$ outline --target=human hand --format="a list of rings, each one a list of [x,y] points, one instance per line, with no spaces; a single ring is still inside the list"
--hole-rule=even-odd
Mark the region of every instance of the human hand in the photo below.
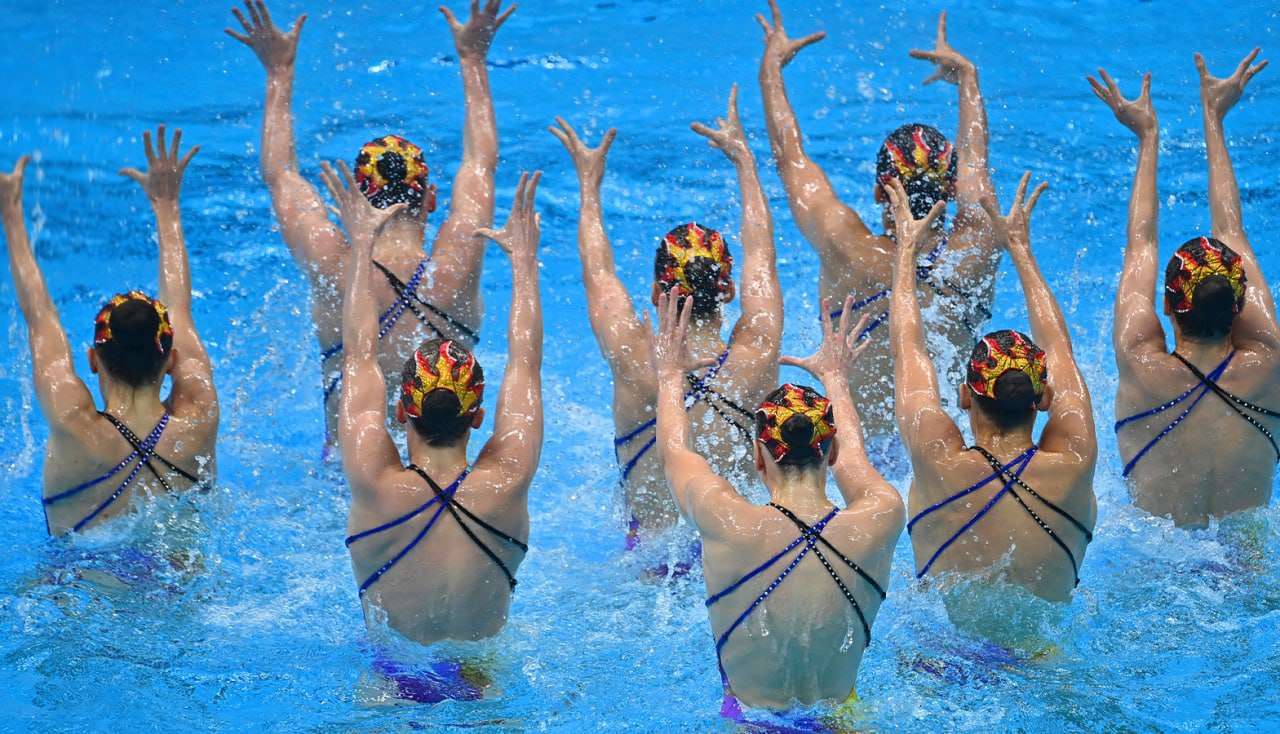
[[[516,192],[511,212],[502,229],[497,231],[489,228],[478,228],[474,234],[494,241],[507,253],[515,264],[536,265],[536,258],[540,237],[540,214],[534,210],[535,193],[541,177],[541,171],[535,171],[531,176],[528,172],[522,173]]]
[[[769,0],[772,19],[772,25],[760,14],[756,14],[755,18],[764,31],[765,51],[761,64],[770,68],[779,70],[790,62],[800,50],[825,38],[826,32],[817,32],[797,40],[791,40],[786,33],[777,0]]]
[[[911,210],[909,197],[901,181],[895,177],[890,179],[883,187],[889,199],[894,223],[894,236],[900,257],[914,257],[917,249],[924,241],[934,222],[947,206],[945,200],[936,201],[924,218],[916,220]]]
[[[30,160],[30,156],[24,155],[18,159],[12,172],[8,174],[0,173],[0,212],[6,215],[16,214],[20,216],[22,212],[23,192],[25,169]]]
[[[1092,77],[1086,77],[1094,92],[1113,112],[1117,120],[1141,137],[1154,133],[1158,129],[1156,117],[1150,95],[1151,73],[1144,74],[1141,92],[1136,100],[1128,100],[1123,97],[1115,82],[1101,67],[1098,71],[1105,86]]]
[[[717,128],[713,130],[704,124],[695,122],[690,125],[694,132],[707,138],[710,146],[722,150],[731,161],[736,163],[749,160],[751,154],[740,119],[737,102],[738,92],[737,83],[731,89],[726,117],[716,119]]]
[[[571,156],[578,174],[580,181],[598,188],[604,176],[606,157],[617,132],[615,128],[610,128],[605,134],[599,146],[595,148],[589,148],[581,140],[572,126],[563,117],[555,117],[557,125],[547,128],[562,144]]]
[[[247,20],[237,7],[231,10],[246,32],[242,34],[230,29],[225,29],[225,33],[251,48],[268,72],[292,69],[295,60],[301,29],[307,18],[305,14],[298,17],[291,29],[287,32],[281,31],[273,22],[269,11],[263,0],[245,0],[245,6],[251,20]]]
[[[454,38],[455,47],[460,57],[482,59],[486,57],[496,32],[516,9],[517,5],[512,5],[499,15],[500,0],[486,0],[482,10],[478,0],[470,0],[470,17],[465,24],[458,21],[449,8],[441,5],[439,9],[449,25]]]
[[[1203,106],[1205,110],[1220,120],[1225,117],[1226,113],[1239,101],[1248,82],[1258,73],[1268,65],[1269,61],[1265,60],[1256,65],[1250,66],[1261,50],[1256,48],[1242,60],[1233,74],[1226,78],[1216,78],[1209,74],[1203,56],[1197,52],[1194,57],[1200,80],[1200,92]]]
[[[394,216],[408,207],[408,203],[400,202],[384,209],[376,208],[358,187],[353,175],[345,161],[337,161],[337,170],[327,162],[322,162],[321,178],[337,206],[330,209],[339,216],[353,248],[364,256],[371,256],[374,242],[377,236]]]
[[[680,298],[672,292],[659,293],[657,305],[658,323],[656,330],[652,328],[648,314],[643,315],[650,337],[650,347],[659,377],[683,380],[685,376],[697,370],[717,364],[718,358],[696,359],[690,354],[687,347],[687,334],[692,312],[693,298]]]
[[[807,358],[781,356],[778,364],[795,366],[805,370],[826,384],[831,380],[844,380],[849,367],[855,363],[871,344],[871,340],[864,340],[858,345],[858,338],[871,318],[869,313],[855,320],[853,310],[854,299],[851,294],[846,299],[839,317],[833,320],[830,299],[821,299],[823,339],[817,350]]]
[[[995,196],[984,197],[981,202],[991,221],[998,241],[1003,242],[1006,248],[1011,252],[1030,249],[1029,226],[1030,216],[1040,196],[1048,187],[1048,182],[1041,182],[1035,189],[1025,204],[1023,202],[1032,172],[1026,171],[1022,177],[1009,213],[1005,216],[1001,216]]]
[[[945,10],[939,16],[935,46],[932,51],[914,49],[908,52],[911,57],[932,62],[937,66],[934,73],[925,79],[923,84],[927,85],[939,80],[957,85],[963,77],[976,74],[976,68],[972,62],[952,48],[947,39],[946,14]]]
[[[145,154],[147,161],[147,171],[144,173],[134,168],[122,168],[119,173],[132,179],[140,185],[152,203],[178,201],[183,176],[190,161],[201,148],[197,145],[188,150],[185,156],[179,158],[182,129],[175,129],[171,147],[166,144],[166,127],[160,124],[157,129],[157,145],[153,148],[150,130],[143,133]]]

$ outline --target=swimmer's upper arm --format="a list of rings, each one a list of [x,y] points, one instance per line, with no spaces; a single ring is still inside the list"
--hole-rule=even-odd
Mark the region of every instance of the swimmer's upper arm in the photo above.
[[[664,456],[664,466],[669,486],[681,512],[698,530],[700,534],[713,538],[722,537],[729,529],[734,510],[740,506],[750,506],[725,479],[716,474],[704,458],[691,449],[667,450]]]

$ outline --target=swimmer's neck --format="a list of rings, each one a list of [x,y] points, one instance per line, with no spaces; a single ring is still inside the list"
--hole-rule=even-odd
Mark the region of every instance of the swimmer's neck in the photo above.
[[[722,317],[718,314],[702,319],[691,319],[686,341],[690,354],[697,359],[716,358],[723,352],[725,345],[721,335]]]
[[[1034,421],[1013,429],[1002,428],[984,414],[975,406],[969,409],[971,427],[975,444],[1000,457],[1019,454],[1034,443],[1033,437]]]
[[[443,488],[467,466],[467,449],[471,433],[468,429],[466,436],[453,446],[432,446],[419,436],[411,426],[406,426],[407,443],[410,462],[418,466]]]
[[[801,472],[786,471],[773,467],[766,470],[764,480],[769,492],[771,501],[801,515],[823,510],[831,505],[825,495],[826,473],[824,462],[821,469]]]
[[[426,228],[425,222],[413,218],[406,214],[402,213],[392,217],[375,241],[373,251],[373,259],[379,261],[395,260],[406,252],[420,253],[424,251]]]
[[[1177,327],[1175,321],[1175,350],[1193,363],[1202,362],[1220,362],[1234,348],[1230,334],[1216,338],[1201,338],[1183,334]]]
[[[161,382],[136,388],[122,382],[118,382],[100,374],[99,387],[105,401],[105,411],[128,423],[134,420],[145,420],[152,419],[163,413],[166,409],[160,397]]]

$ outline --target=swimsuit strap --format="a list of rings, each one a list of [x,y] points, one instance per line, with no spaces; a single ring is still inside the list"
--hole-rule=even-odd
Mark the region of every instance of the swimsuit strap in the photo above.
[[[108,412],[100,411],[99,414],[110,422],[127,442],[138,452],[142,451],[143,441],[137,437],[131,429],[116,417]],[[172,471],[188,481],[197,484],[201,481],[198,478],[157,453],[152,452],[151,457],[157,459]],[[148,458],[147,467],[167,491],[173,491],[165,479],[157,472]]]
[[[425,271],[428,259],[424,258],[419,265],[414,277],[409,284],[405,284],[388,268],[376,260],[372,262],[384,275],[393,289],[404,299],[405,304],[419,319],[424,324],[436,331],[437,335],[443,336],[439,329],[432,324],[423,313],[417,310],[411,301],[416,303],[447,323],[451,327],[474,344],[479,342],[478,333],[459,321],[446,312],[420,296],[417,291],[417,282]]]
[[[410,464],[408,468],[416,473],[427,483],[473,543],[495,563],[507,578],[510,587],[513,592],[518,583],[509,568],[486,543],[479,539],[461,518],[460,512],[486,530],[527,553],[529,547],[525,543],[499,530],[478,517],[465,508],[455,497],[456,490],[446,494],[431,477],[415,464]]]
[[[1272,418],[1280,418],[1280,413],[1257,405],[1243,399],[1224,389],[1212,378],[1206,375],[1178,352],[1174,351],[1172,355],[1181,362],[1204,384],[1211,388],[1217,396],[1225,402],[1234,412],[1260,432],[1263,436],[1267,438],[1276,454],[1277,461],[1280,461],[1280,449],[1271,431],[1256,419],[1246,413],[1245,410],[1251,411],[1257,414]]]
[[[147,438],[134,451],[137,457],[137,462],[131,471],[110,495],[91,512],[72,527],[72,532],[78,532],[92,521],[120,497],[124,491],[134,480],[144,465],[148,464],[155,447],[168,423],[170,416],[166,411],[162,416]],[[57,499],[67,495],[65,493]],[[114,474],[116,470],[107,475]]]
[[[983,507],[944,542],[937,549],[922,568],[917,572],[917,578],[923,578],[940,555],[962,535],[984,517],[1009,490],[1013,483],[1012,478],[1008,478],[1002,487]],[[1037,447],[1034,445],[1017,460],[1018,465],[1014,472],[1012,477],[1019,477],[1036,453]],[[991,480],[985,480],[983,484],[987,483]]]
[[[820,533],[839,510],[833,507],[832,511],[811,527],[812,533],[807,531],[780,552],[724,590],[708,599],[706,603],[708,607],[742,585],[745,581],[757,575],[775,564],[782,556],[802,543],[806,544],[784,569],[735,620],[718,639],[716,647],[718,659],[723,646],[727,643],[730,636],[747,618],[791,573],[810,550],[817,547],[812,541],[813,532]],[[721,663],[720,667],[723,676],[723,667]]]
[[[967,488],[956,493],[947,498],[932,505],[919,513],[908,522],[907,527],[908,534],[910,534],[915,524],[926,516],[947,505],[984,487],[1002,475],[1002,471],[997,471]],[[1027,458],[1029,454],[1034,453],[1035,447],[1033,446],[1007,464],[1002,466],[1001,470],[1007,470]]]
[[[1118,420],[1114,426],[1114,430],[1118,431],[1123,427],[1131,423],[1163,412],[1172,408],[1188,399],[1196,390],[1204,385],[1204,379],[1193,385],[1180,395],[1165,403],[1134,415]],[[1227,366],[1235,355],[1234,349],[1208,376],[1213,379],[1217,379],[1224,373]]]
[[[1092,542],[1093,536],[1091,531],[1069,513],[1040,494],[1026,483],[1019,474],[1015,479],[1015,484],[1026,491],[1032,496],[1070,522],[1082,533],[1088,542]],[[971,448],[982,454],[996,471],[1005,476],[1010,476],[1009,470],[1002,465],[999,459],[982,446],[976,445]]]
[[[445,509],[444,503],[440,501],[442,496],[451,496],[470,472],[469,466],[446,488],[434,498],[413,511],[380,526],[348,537],[346,543],[349,547],[356,540],[381,532],[404,522],[420,513],[432,504],[439,502],[440,505],[415,537],[399,551],[360,584],[358,593],[362,596],[368,588],[374,584],[422,541],[442,515]]]
[[[975,445],[973,449],[982,453],[993,467],[1009,478],[1018,486],[1074,524],[1085,536],[1087,542],[1092,542],[1092,533],[1088,530],[1071,515],[1040,495],[1022,480],[1020,474],[1014,476],[1002,468],[999,460],[983,447]],[[1022,498],[1010,485],[1008,491],[1023,509],[1031,516],[1033,520],[1067,555],[1073,569],[1074,585],[1079,586],[1078,565],[1074,554],[1060,537]]]
[[[379,339],[383,339],[400,317],[408,304],[404,288],[409,287],[402,283],[398,286],[393,282],[392,287],[397,294],[397,299],[379,315],[378,322],[380,327],[379,334]],[[321,352],[322,363],[339,354],[343,351],[343,343],[340,341]],[[424,259],[420,264],[410,280],[411,286],[416,289],[417,285],[425,271],[428,260]],[[374,261],[375,266],[382,267],[378,262]],[[400,283],[397,278],[396,283]]]
[[[871,640],[870,626],[860,605],[850,590],[816,544],[819,541],[868,582],[884,597],[882,588],[859,567],[828,542],[823,536],[801,520],[788,509],[771,501],[768,505],[776,509],[795,524],[809,540],[805,541],[810,547],[842,594],[852,606],[860,621],[864,634],[864,648],[869,647]]]
[[[1202,381],[1192,387],[1180,397],[1155,408],[1117,422],[1116,430],[1131,422],[1162,412],[1182,402],[1193,392],[1199,388],[1199,393],[1181,413],[1154,437],[1128,461],[1122,471],[1122,477],[1128,478],[1142,457],[1186,419],[1202,399],[1212,390]],[[1215,380],[1223,374],[1235,354],[1234,349],[1208,377]]]

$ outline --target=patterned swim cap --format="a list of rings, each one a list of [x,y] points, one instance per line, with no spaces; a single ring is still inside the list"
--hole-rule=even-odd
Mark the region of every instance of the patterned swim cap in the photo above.
[[[798,415],[807,418],[812,426],[812,432],[805,446],[816,454],[821,454],[823,444],[832,439],[836,432],[831,402],[811,388],[787,383],[770,393],[756,412],[757,439],[761,441],[776,461],[780,462],[792,451],[799,447],[789,444],[783,434],[783,428],[789,419]]]
[[[1194,309],[1193,298],[1198,286],[1211,276],[1222,276],[1228,281],[1235,296],[1234,312],[1239,313],[1244,304],[1247,278],[1244,271],[1242,257],[1222,242],[1204,237],[1199,237],[1183,245],[1175,254],[1166,275],[1166,295],[1174,313],[1184,314]]]
[[[1043,393],[1047,378],[1046,353],[1034,344],[1029,337],[1015,330],[1002,330],[986,335],[974,348],[968,368],[968,385],[976,395],[995,399],[996,384],[1000,377],[1012,370],[1020,371],[1028,377],[1034,394],[1039,398]]]
[[[483,397],[484,387],[483,377],[478,378],[477,364],[474,355],[452,341],[439,342],[438,350],[430,354],[423,353],[424,348],[428,349],[437,342],[431,342],[415,351],[412,360],[413,369],[405,371],[400,402],[406,414],[414,419],[422,416],[424,401],[431,392],[441,389],[449,391],[457,397],[459,404],[458,416],[468,415],[478,409]]]
[[[878,185],[883,186],[895,178],[900,181],[912,200],[912,210],[917,218],[926,214],[935,201],[952,199],[957,171],[957,157],[953,146],[940,131],[928,125],[910,124],[896,129],[883,143],[877,155],[876,172]],[[917,196],[924,194],[923,198],[917,203]]]
[[[135,301],[145,303],[154,310],[158,318],[158,324],[154,342],[159,353],[164,354],[172,347],[173,337],[173,329],[165,306],[157,300],[153,299],[140,291],[136,290],[117,295],[108,301],[100,310],[96,317],[94,342],[95,346],[101,346],[113,341],[111,322],[112,315],[117,308],[126,303]]]
[[[657,265],[657,279],[667,291],[678,286],[684,294],[694,294],[695,288],[685,268],[697,260],[706,260],[715,266],[717,291],[726,292],[731,288],[733,262],[724,239],[719,232],[701,226],[696,223],[689,223],[678,226],[665,235],[659,246]]]
[[[424,160],[422,149],[400,136],[387,135],[365,144],[357,156],[355,170],[355,180],[361,191],[375,207],[382,209],[398,203],[407,203],[414,208],[420,207],[425,194],[429,170]]]

